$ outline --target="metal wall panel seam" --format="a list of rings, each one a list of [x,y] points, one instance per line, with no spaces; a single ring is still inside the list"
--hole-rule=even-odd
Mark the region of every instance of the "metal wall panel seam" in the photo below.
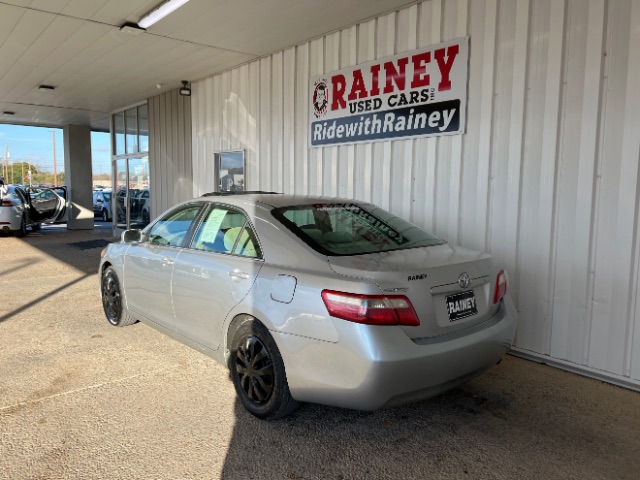
[[[519,234],[520,230],[522,191],[522,165],[524,153],[524,141],[527,131],[527,105],[525,100],[527,90],[529,41],[530,21],[531,17],[530,13],[531,7],[530,0],[518,0],[516,14],[516,30],[514,50],[515,59],[513,66],[514,72],[512,94],[511,124],[516,126],[510,136],[509,151],[506,216],[508,225],[512,226],[505,231],[507,237],[506,248],[507,264],[515,278],[518,276],[518,253],[520,245]],[[512,290],[513,298],[518,299],[518,283],[513,283]]]
[[[548,211],[550,215],[550,222],[548,236],[540,236],[549,239],[549,246],[546,267],[546,274],[543,279],[547,280],[546,303],[542,353],[549,355],[551,351],[551,338],[553,322],[555,281],[554,268],[557,253],[558,231],[557,224],[558,220],[559,174],[558,176],[561,137],[561,110],[566,107],[563,103],[563,92],[566,79],[566,71],[562,68],[565,58],[565,33],[567,29],[566,0],[551,2],[552,7],[550,21],[550,44],[556,39],[560,40],[555,43],[560,47],[548,56],[553,59],[553,64],[547,69],[547,86],[545,92],[548,99],[552,96],[549,92],[553,90],[553,101],[556,105],[554,114],[551,119],[547,117],[549,110],[545,104],[545,131],[543,135],[542,162],[543,189],[541,193],[541,204],[538,209],[543,212]],[[544,179],[551,179],[550,183]]]
[[[372,194],[372,203],[373,203],[385,209],[389,209],[390,197],[389,187],[385,190],[385,178],[390,178],[391,160],[391,142],[374,142],[373,147]],[[395,54],[395,30],[396,13],[389,13],[377,19],[376,38],[376,49],[375,58],[379,59]]]
[[[322,161],[323,165],[323,176],[319,179],[323,182],[321,190],[324,195],[337,196],[339,179],[337,174],[338,164],[338,147],[336,146],[322,148],[323,157]],[[332,34],[325,36],[323,67],[324,72],[331,72],[339,69],[340,65],[340,31]]]
[[[592,177],[591,182],[592,193],[591,204],[591,217],[589,227],[589,249],[587,293],[586,334],[583,339],[582,354],[582,364],[591,366],[589,360],[591,345],[591,336],[593,320],[593,305],[595,282],[595,272],[597,268],[597,238],[596,231],[599,215],[599,187],[601,175],[601,162],[604,154],[602,150],[603,146],[604,129],[602,122],[606,115],[608,87],[607,75],[609,63],[606,57],[602,62],[603,52],[606,52],[607,36],[605,30],[608,23],[608,9],[606,0],[591,0],[589,8],[589,32],[593,32],[595,27],[600,27],[600,43],[597,37],[591,43],[588,36],[588,52],[596,51],[600,52],[594,71],[599,72],[598,107],[596,112],[595,143],[593,147],[594,163],[591,173]],[[590,60],[594,55],[587,55],[587,68]],[[582,178],[586,188],[588,178]],[[596,13],[594,6],[599,7]],[[588,172],[584,172],[585,177]]]
[[[260,165],[257,158],[259,135],[258,129],[260,116],[259,111],[259,88],[260,63],[256,61],[249,64],[247,74],[249,79],[254,81],[249,82],[249,93],[247,122],[249,131],[248,142],[246,146],[247,155],[245,169],[245,185],[248,190],[257,190],[259,183],[258,181],[260,169]]]
[[[438,199],[437,194],[438,157],[440,141],[439,137],[427,138],[427,191],[431,196],[431,201],[427,209],[425,221],[425,226],[435,233],[438,227],[437,220]],[[434,0],[430,2],[431,12],[431,27],[430,44],[436,44],[442,41],[442,33],[443,9],[442,0]]]
[[[571,80],[582,83],[577,86],[567,87],[565,103],[567,107],[563,112],[563,141],[558,210],[558,238],[555,271],[556,276],[551,349],[552,356],[579,363],[584,363],[584,345],[589,334],[587,319],[590,306],[589,287],[591,266],[589,260],[591,251],[593,195],[599,114],[601,63],[601,55],[586,55],[592,51],[601,51],[603,42],[603,3],[595,14],[597,5],[591,2],[588,10],[582,9],[581,5],[571,4],[569,11],[567,36],[567,85]],[[575,114],[580,115],[581,123],[575,124]],[[569,169],[569,173],[563,176],[563,169]]]
[[[284,74],[283,79],[284,104],[283,117],[284,146],[283,151],[283,192],[292,193],[295,191],[295,173],[297,168],[295,154],[295,144],[296,140],[295,131],[295,109],[296,87],[295,74],[296,76],[295,48],[290,48],[284,52],[283,67]]]
[[[346,145],[339,148],[339,157],[343,160],[339,160],[338,171],[338,178],[344,179],[338,191],[339,196],[348,198],[352,198],[355,194],[355,145]],[[340,58],[340,68],[345,68],[356,64],[357,58],[357,27],[353,26],[340,32],[340,43],[341,47]]]
[[[598,163],[599,186],[597,194],[596,257],[589,359],[589,366],[623,374],[627,351],[621,346],[626,344],[633,268],[629,261],[633,254],[633,226],[628,220],[635,217],[637,163],[635,158],[629,162],[629,155],[622,149],[633,122],[632,111],[634,95],[628,96],[629,60],[630,0],[608,3],[606,58],[605,62],[607,83],[606,108],[602,116],[602,137]],[[637,129],[633,134],[637,137]],[[637,80],[634,84],[637,90]]]
[[[272,78],[271,91],[271,116],[270,114],[272,128],[271,133],[271,187],[272,191],[283,192],[283,160],[282,156],[283,150],[284,133],[283,104],[284,100],[283,71],[283,53],[279,52],[271,56],[271,74]]]
[[[178,153],[177,160],[179,160],[179,182],[174,182],[174,188],[178,187],[173,199],[172,198],[172,203],[176,203],[185,198],[184,185],[186,178],[186,162],[184,144],[185,144],[184,127],[184,103],[182,100],[183,97],[176,93],[176,103],[177,108],[176,113],[176,128],[175,132],[176,140],[174,144],[174,151]]]
[[[301,193],[307,191],[306,179],[308,178],[309,162],[309,150],[308,145],[309,131],[307,127],[308,119],[308,102],[307,98],[309,86],[308,85],[310,76],[309,53],[309,44],[296,47],[296,71],[301,73],[296,76],[297,91],[296,92],[296,115],[295,119],[296,131],[296,150],[295,159],[298,164],[295,173],[295,180],[294,193]]]
[[[371,202],[372,198],[373,172],[373,143],[355,145],[355,167],[358,172],[362,171],[362,174],[356,176],[356,197],[366,201]],[[377,19],[372,19],[371,21],[358,25],[357,54],[357,63],[359,64],[368,62],[376,58],[376,45]],[[363,36],[366,40],[362,40]]]
[[[487,233],[489,221],[489,205],[490,165],[493,121],[494,83],[496,65],[495,56],[497,36],[497,0],[486,0],[484,7],[484,21],[482,50],[483,60],[480,89],[479,117],[476,184],[475,221],[472,229],[475,239],[474,241],[469,240],[469,246],[482,250],[486,250],[488,246],[487,239]],[[473,55],[474,44],[472,38],[469,55]]]
[[[449,201],[449,218],[450,218],[448,239],[455,244],[460,243],[459,235],[462,218],[461,209],[462,182],[464,150],[464,135],[457,135],[451,138],[452,148],[450,179],[449,183],[450,186],[449,191],[450,196]],[[468,0],[457,0],[456,25],[454,34],[455,38],[464,37],[468,32]]]
[[[414,149],[415,139],[409,139],[392,142],[393,156],[398,166],[392,164],[389,178],[391,183],[389,190],[391,198],[392,210],[407,219],[411,218],[411,208],[413,196],[414,180],[414,160],[415,154]],[[396,21],[396,53],[411,51],[417,49],[417,17],[418,9],[417,4],[397,12]],[[394,175],[400,177],[395,180]]]
[[[167,118],[166,107],[166,95],[161,95],[159,98],[160,130],[159,144],[158,153],[160,161],[161,171],[163,172],[167,172],[166,147],[166,142],[167,140],[165,135]],[[161,176],[160,204],[163,211],[168,203],[167,191],[168,193],[168,180],[166,174]]]
[[[624,193],[629,188],[635,187],[634,202],[629,204],[628,208],[633,208],[633,223],[631,243],[631,259],[628,286],[627,315],[625,333],[623,375],[631,378],[633,359],[635,330],[637,319],[637,295],[639,259],[638,254],[638,221],[640,214],[640,170],[638,166],[640,147],[638,135],[640,131],[640,98],[637,94],[638,84],[640,77],[640,60],[637,54],[640,41],[640,2],[635,1],[630,4],[628,50],[626,62],[628,67],[626,79],[624,127],[621,150],[622,154],[622,165],[620,193]],[[627,203],[622,199],[618,198],[619,203]],[[618,257],[619,265],[625,262]],[[624,166],[633,171],[624,171]],[[635,344],[635,348],[640,348],[640,344]],[[623,222],[618,221],[619,228]]]
[[[307,190],[310,194],[317,195],[322,194],[322,187],[321,183],[323,178],[323,148],[312,148],[309,156],[311,164],[309,170],[309,177],[307,181]],[[325,72],[324,65],[324,47],[325,37],[311,41],[310,62],[310,73],[308,78],[321,74]]]
[[[260,109],[259,137],[260,141],[258,157],[258,161],[261,165],[258,189],[267,190],[272,190],[272,186],[270,181],[271,171],[271,160],[270,156],[271,148],[271,97],[270,93],[271,87],[271,63],[270,58],[260,59],[260,93],[259,97]]]

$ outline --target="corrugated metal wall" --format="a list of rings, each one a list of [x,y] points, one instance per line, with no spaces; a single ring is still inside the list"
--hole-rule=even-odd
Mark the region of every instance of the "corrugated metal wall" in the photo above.
[[[511,273],[512,293],[521,313],[517,349],[623,383],[640,385],[640,314],[636,306],[640,293],[638,278],[640,252],[638,168],[640,137],[640,0],[430,0],[306,43],[193,85],[194,194],[214,190],[213,150],[247,149],[247,188],[353,197],[375,202],[454,243],[491,252]],[[314,75],[466,35],[471,36],[467,134],[456,136],[315,149],[308,149],[308,78]]]
[[[193,188],[191,130],[191,98],[179,95],[178,90],[174,90],[148,99],[150,143],[149,147],[150,165],[151,218],[155,217],[174,204],[192,197]]]

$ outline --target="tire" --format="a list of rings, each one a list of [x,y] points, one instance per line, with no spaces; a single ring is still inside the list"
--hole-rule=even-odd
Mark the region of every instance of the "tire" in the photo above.
[[[148,211],[147,210],[143,210],[142,214],[143,224],[148,225],[150,222],[150,216]]]
[[[28,232],[27,229],[27,222],[25,216],[23,215],[21,219],[21,222],[19,230],[15,231],[15,236],[21,238],[26,236]]]
[[[121,290],[116,272],[112,267],[108,267],[103,273],[101,281],[101,295],[104,312],[110,324],[114,326],[118,326],[122,327],[136,323],[136,320],[125,314],[123,307]]]
[[[229,361],[230,374],[237,394],[246,410],[259,419],[271,420],[283,417],[294,411],[300,404],[291,397],[288,385],[283,361],[275,342],[264,325],[254,319],[247,319],[234,333],[231,344],[231,353]]]
[[[108,217],[108,213],[106,209],[103,209],[102,212],[102,221],[104,222],[108,222],[109,218]]]

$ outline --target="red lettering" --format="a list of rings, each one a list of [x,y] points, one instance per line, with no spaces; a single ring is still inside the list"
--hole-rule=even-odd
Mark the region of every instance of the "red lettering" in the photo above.
[[[380,92],[378,80],[378,75],[381,67],[380,64],[377,64],[372,66],[370,70],[372,75],[372,87],[370,91],[371,96],[376,96],[380,94]]]
[[[342,108],[346,108],[346,102],[344,98],[346,87],[346,80],[344,75],[339,74],[333,76],[331,80],[332,88],[332,97],[331,110],[336,110]]]
[[[352,85],[351,90],[348,96],[348,100],[351,101],[355,100],[359,98],[366,98],[368,95],[364,82],[361,70],[358,69],[353,72],[353,81]]]
[[[396,68],[393,62],[385,62],[384,67],[386,75],[386,80],[385,87],[383,91],[384,94],[392,93],[394,90],[393,82],[397,85],[398,90],[405,90],[405,76],[406,66],[408,63],[408,57],[398,59],[399,72]]]
[[[446,49],[447,60],[444,59],[445,53],[445,48],[435,50],[434,55],[441,73],[441,80],[437,87],[439,91],[447,90],[451,89],[450,73],[452,66],[459,51],[459,45],[452,45]]]
[[[426,73],[426,66],[431,60],[431,52],[428,51],[414,56],[412,58],[413,68],[414,72],[413,79],[411,83],[411,89],[421,88],[430,85],[430,75]]]

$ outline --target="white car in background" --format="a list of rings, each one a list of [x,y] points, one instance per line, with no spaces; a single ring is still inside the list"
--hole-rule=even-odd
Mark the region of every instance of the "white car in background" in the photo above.
[[[62,187],[54,189],[50,188],[38,188],[31,191],[17,185],[0,186],[0,231],[11,232],[20,237],[27,235],[29,229],[38,230],[42,223],[53,223],[63,220],[66,214],[66,190]]]
[[[257,418],[274,419],[291,413],[301,401],[365,410],[402,404],[434,396],[471,379],[498,362],[513,343],[518,315],[507,291],[507,273],[494,265],[489,254],[450,245],[416,226],[373,205],[353,200],[246,192],[242,194],[212,194],[176,205],[143,230],[125,230],[120,243],[112,243],[103,251],[99,272],[102,301],[107,320],[114,326],[127,326],[140,320],[228,366],[236,391],[244,407]]]

